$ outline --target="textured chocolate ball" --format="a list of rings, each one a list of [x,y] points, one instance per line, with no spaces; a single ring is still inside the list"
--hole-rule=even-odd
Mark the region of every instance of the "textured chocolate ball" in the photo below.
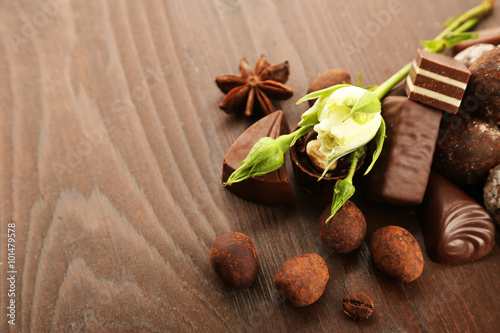
[[[323,293],[329,278],[329,273],[326,263],[323,258],[316,254],[304,254],[290,259],[283,264],[278,270],[275,276],[274,283],[281,297],[287,301],[291,305],[297,307],[303,307],[311,304],[318,300]]]
[[[387,226],[377,230],[372,237],[370,249],[375,263],[380,270],[388,275],[393,277],[403,282],[410,282],[415,280],[423,273],[424,261],[420,247],[410,232],[403,228],[396,226]]]
[[[329,205],[321,216],[318,224],[319,235],[322,240],[324,245],[336,253],[347,253],[356,250],[362,243],[365,237],[366,231],[366,221],[363,214],[359,209],[352,201],[348,200],[342,207],[333,217],[330,221],[326,222],[331,213],[331,208]]]
[[[484,200],[485,206],[487,210],[498,225],[500,226],[500,164],[493,169],[487,179],[486,184],[484,190]]]
[[[459,186],[474,187],[483,188],[490,169],[500,163],[500,129],[495,125],[478,118],[473,117],[469,117],[465,119],[459,116],[453,116],[455,117],[443,118],[442,126],[443,130],[438,139],[436,146],[433,162],[433,168],[442,174]]]
[[[480,117],[488,121],[491,121],[500,126],[500,46],[495,49],[485,53],[474,62],[470,68],[471,76],[467,88],[463,103],[464,107],[468,110],[473,111]]]
[[[230,232],[217,237],[210,250],[210,259],[212,266],[222,281],[236,288],[248,288],[254,283],[258,276],[260,269],[260,262],[254,245],[248,236],[238,232]]]

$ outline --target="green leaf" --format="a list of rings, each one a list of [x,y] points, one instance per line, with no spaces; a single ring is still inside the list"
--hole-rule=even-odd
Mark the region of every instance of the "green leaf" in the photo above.
[[[345,152],[344,153],[334,154],[330,155],[328,159],[327,164],[322,174],[319,178],[318,181],[319,181],[325,176],[328,171],[328,170],[333,163],[342,157],[347,155],[350,154],[358,149],[358,147],[357,147],[353,149]]]
[[[431,52],[438,53],[445,49],[450,48],[454,46],[463,41],[478,38],[478,34],[474,32],[451,32],[447,34],[442,38],[443,39],[435,40],[422,41],[421,43],[427,50]]]
[[[336,182],[334,189],[334,193],[332,201],[331,210],[331,214],[328,218],[325,223],[328,223],[343,205],[352,197],[355,192],[355,188],[351,182],[341,179]]]
[[[385,122],[383,118],[381,118],[381,124],[379,128],[375,137],[376,146],[377,146],[375,151],[373,154],[371,163],[367,169],[364,175],[368,174],[370,172],[378,158],[383,148],[383,144],[386,136],[386,127]]]
[[[357,101],[353,108],[351,110],[349,114],[346,119],[357,113],[373,114],[381,112],[381,103],[377,97],[374,93],[369,91],[365,91]]]
[[[364,125],[365,124],[374,118],[376,115],[375,113],[354,113],[351,118],[357,123],[360,125]]]
[[[358,75],[357,82],[357,86],[361,88],[363,88],[361,81],[361,70]]]
[[[442,40],[429,40],[425,41],[421,41],[421,43],[429,52],[438,53],[445,48],[445,42]]]

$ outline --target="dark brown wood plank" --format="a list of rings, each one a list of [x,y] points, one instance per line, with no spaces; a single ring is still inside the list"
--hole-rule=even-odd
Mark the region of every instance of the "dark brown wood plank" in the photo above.
[[[434,38],[445,19],[477,4],[477,0],[445,1],[299,1],[243,0],[181,1],[157,0],[132,1],[0,0],[0,221],[2,245],[0,250],[1,332],[49,332],[110,331],[119,332],[252,331],[345,332],[496,332],[500,330],[500,246],[476,263],[454,266],[434,264],[427,258],[423,275],[413,283],[401,284],[384,276],[373,264],[366,241],[358,251],[347,255],[329,254],[321,245],[317,232],[317,219],[331,199],[310,197],[293,184],[298,204],[291,208],[269,208],[242,201],[220,186],[221,161],[230,145],[253,121],[226,115],[217,106],[224,97],[214,83],[215,76],[236,72],[242,56],[252,64],[264,53],[273,64],[287,58],[292,68],[288,85],[296,91],[293,98],[275,105],[285,111],[292,128],[307,106],[295,104],[315,76],[330,68],[346,68],[354,78],[361,70],[364,85],[380,83],[412,58],[420,40]],[[317,303],[297,310],[282,303],[273,285],[274,274],[282,263],[295,255],[316,252],[326,259],[331,277],[324,295]],[[262,268],[257,284],[247,290],[234,290],[222,284],[211,268],[208,253],[215,236],[228,231],[240,231],[250,236],[259,252]],[[356,200],[365,212],[369,226],[367,241],[377,227],[391,223],[403,226],[412,232],[423,249],[424,245],[416,210],[373,205],[358,195]],[[373,297],[377,307],[371,320],[354,323],[342,313],[341,300],[346,293],[364,291]],[[9,303],[7,273],[7,224],[15,223],[16,242],[15,275],[16,326],[8,325],[6,309]],[[499,21],[498,10],[479,27],[495,26]]]

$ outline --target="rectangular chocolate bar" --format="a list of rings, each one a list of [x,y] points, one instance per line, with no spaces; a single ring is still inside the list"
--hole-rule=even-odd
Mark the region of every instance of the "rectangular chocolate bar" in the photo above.
[[[460,52],[471,46],[478,44],[487,44],[500,45],[500,26],[496,26],[489,28],[485,29],[476,31],[475,32],[479,34],[479,38],[475,39],[464,41],[454,46],[453,50],[455,54]]]
[[[420,102],[450,113],[456,113],[460,105],[467,86],[468,81],[471,74],[468,68],[461,62],[450,57],[439,54],[432,53],[424,50],[418,50],[417,55],[413,63],[406,82],[406,91],[409,99]]]
[[[369,199],[378,202],[404,206],[416,205],[422,203],[430,171],[442,115],[442,111],[412,101],[405,97],[399,96],[391,96],[385,98],[382,103],[382,114],[386,123],[387,131],[383,149],[379,158],[373,169],[367,176],[365,190]]]

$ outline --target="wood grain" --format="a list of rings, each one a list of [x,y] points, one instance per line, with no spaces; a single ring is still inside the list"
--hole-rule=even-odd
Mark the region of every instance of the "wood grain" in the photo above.
[[[214,83],[215,76],[237,72],[238,61],[244,56],[252,64],[264,53],[273,64],[288,58],[292,69],[288,85],[296,91],[293,98],[275,105],[286,112],[290,126],[295,125],[306,105],[295,105],[315,76],[330,68],[345,68],[354,77],[362,70],[364,85],[380,83],[412,58],[419,40],[432,38],[441,30],[440,22],[479,3],[475,0],[447,1],[350,1],[216,0],[72,1],[68,0],[18,1],[0,0],[0,125],[1,327],[1,332],[219,332],[286,331],[309,332],[498,332],[500,328],[500,246],[478,262],[457,266],[437,265],[425,257],[425,272],[415,283],[401,284],[384,276],[373,264],[366,241],[357,252],[341,256],[327,253],[317,236],[316,221],[330,199],[309,197],[293,184],[298,204],[290,208],[269,208],[245,202],[225,190],[220,183],[222,159],[234,140],[254,121],[224,114],[217,106],[223,97]],[[297,310],[282,303],[272,283],[277,267],[293,256],[313,252],[326,258],[331,276],[324,295],[316,304]],[[247,290],[234,290],[221,284],[210,265],[208,251],[217,234],[235,230],[249,235],[259,252],[262,270],[256,284]],[[406,227],[424,248],[424,244],[415,210],[373,205],[358,195],[357,202],[366,213],[369,237],[377,227],[391,223]],[[7,324],[7,224],[15,222],[16,326]],[[342,313],[341,300],[349,292],[362,291],[374,297],[376,310],[370,321],[353,322]],[[498,10],[479,27],[498,25]],[[290,179],[295,180],[288,164]]]

